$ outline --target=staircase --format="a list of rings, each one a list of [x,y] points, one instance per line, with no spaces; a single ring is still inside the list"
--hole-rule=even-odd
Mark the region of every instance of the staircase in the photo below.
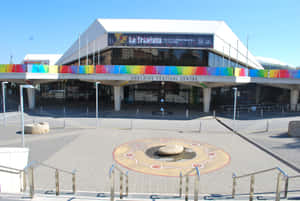
[[[110,192],[92,192],[76,191],[76,171],[70,171],[59,169],[49,165],[36,161],[35,161],[26,166],[24,170],[18,170],[10,167],[0,166],[0,172],[4,172],[8,174],[20,174],[20,182],[22,182],[20,193],[0,193],[0,200],[14,201],[29,200],[45,201],[49,200],[68,201],[75,200],[90,201],[99,200],[116,201],[114,200],[135,201],[149,200],[153,201],[157,200],[162,201],[167,200],[184,201],[192,200],[196,201],[201,200],[247,200],[251,201],[258,200],[273,200],[277,201],[284,200],[300,200],[300,186],[298,191],[289,191],[289,181],[296,179],[300,179],[300,175],[289,176],[281,169],[277,167],[258,171],[243,175],[237,175],[233,172],[232,181],[232,189],[231,194],[226,194],[222,195],[218,194],[207,194],[199,193],[199,185],[201,177],[201,174],[197,166],[184,175],[180,174],[178,183],[174,184],[174,188],[178,188],[178,194],[164,194],[134,193],[130,192],[128,185],[130,181],[130,175],[119,167],[115,165],[112,165],[109,171],[110,184]],[[55,190],[50,190],[38,189],[34,183],[34,169],[41,166],[42,166],[55,171]],[[261,176],[269,172],[277,172],[276,187],[273,192],[257,193],[255,191],[255,177]],[[72,182],[71,190],[67,191],[60,189],[60,174],[71,174]],[[239,179],[250,177],[249,193],[243,194],[238,194],[236,189],[239,184]],[[193,188],[189,188],[189,183],[192,183]],[[116,183],[119,184],[116,189]],[[115,181],[119,178],[119,182]],[[196,174],[192,176],[195,172]]]

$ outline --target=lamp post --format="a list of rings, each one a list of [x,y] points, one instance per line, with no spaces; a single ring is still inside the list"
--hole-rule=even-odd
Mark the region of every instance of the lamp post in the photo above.
[[[35,88],[31,85],[20,85],[20,103],[21,113],[22,129],[22,147],[26,146],[25,145],[24,140],[24,110],[23,106],[24,108],[23,101],[23,88],[33,88],[31,89]]]
[[[5,93],[5,87],[6,89],[5,84],[9,83],[7,82],[2,82],[2,92],[3,106],[3,113],[4,121],[4,125],[6,125],[6,114],[5,116],[6,110],[6,105],[5,98],[6,100]]]
[[[100,83],[101,82],[97,82],[95,83],[96,87],[96,125],[98,128],[98,86]]]
[[[236,130],[236,109],[237,95],[237,88],[235,87],[233,88],[234,92],[234,111],[233,115],[234,125],[234,130]]]

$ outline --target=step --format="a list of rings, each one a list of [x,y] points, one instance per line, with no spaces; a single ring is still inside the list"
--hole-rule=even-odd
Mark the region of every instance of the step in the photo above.
[[[107,192],[103,193],[91,192],[78,192],[74,195],[69,193],[62,192],[62,194],[58,196],[55,195],[55,192],[51,191],[44,192],[37,192],[32,200],[27,193],[12,194],[4,193],[0,193],[0,201],[25,201],[29,200],[38,201],[96,201],[110,201],[110,194]],[[176,195],[158,194],[149,194],[137,193],[133,193],[128,196],[121,199],[116,194],[115,201],[156,201],[154,200],[163,201],[171,201],[169,200],[182,201],[186,199],[182,196],[181,198]],[[249,195],[237,195],[235,199],[228,195],[207,195],[199,194],[199,201],[205,201],[209,200],[218,201],[240,201],[238,200],[244,201],[249,200]],[[275,200],[274,194],[255,194],[253,198],[254,201],[262,201],[260,200],[268,201]],[[281,198],[280,201],[296,200],[300,200],[300,193],[291,195],[288,199]],[[189,200],[192,201],[194,200],[193,196],[189,196]]]

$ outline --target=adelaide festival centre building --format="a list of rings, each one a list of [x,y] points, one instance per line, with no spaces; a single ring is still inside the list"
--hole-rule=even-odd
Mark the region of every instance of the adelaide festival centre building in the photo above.
[[[30,107],[33,108],[36,102],[41,102],[51,99],[51,103],[63,100],[69,102],[83,102],[87,101],[94,102],[95,98],[95,82],[100,82],[100,101],[104,104],[110,105],[116,112],[124,107],[137,104],[144,107],[162,104],[176,108],[195,108],[200,111],[207,112],[225,105],[232,105],[233,99],[233,92],[232,87],[237,85],[240,92],[239,104],[290,104],[295,106],[298,102],[300,77],[295,70],[265,70],[263,66],[249,51],[224,21],[180,20],[124,19],[96,19],[78,38],[59,59],[55,65],[31,64],[24,65],[22,72],[27,75],[23,78],[19,76],[17,80],[24,80],[38,86],[28,99]],[[2,77],[0,72],[0,80],[10,80]]]

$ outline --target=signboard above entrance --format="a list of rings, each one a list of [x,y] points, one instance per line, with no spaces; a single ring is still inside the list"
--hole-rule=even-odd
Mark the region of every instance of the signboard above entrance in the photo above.
[[[209,48],[213,48],[213,34],[200,34],[196,35],[192,34],[154,34],[134,33],[108,33],[108,46],[126,46],[159,47],[180,47]]]

